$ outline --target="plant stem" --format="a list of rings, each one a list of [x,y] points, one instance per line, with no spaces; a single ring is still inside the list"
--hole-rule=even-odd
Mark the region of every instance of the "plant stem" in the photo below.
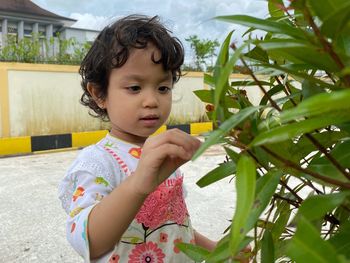
[[[350,180],[350,174],[336,161],[327,151],[324,147],[324,146],[319,143],[311,134],[307,133],[306,132],[305,136],[312,144],[318,148],[318,150],[322,152],[325,156],[336,168],[338,170],[348,179]],[[275,78],[276,80],[279,84],[284,86],[277,76]],[[296,104],[291,98],[290,100],[295,107],[296,105]]]
[[[307,133],[304,135],[322,152],[325,156],[345,177],[350,180],[350,174],[336,161],[327,151],[311,134]]]
[[[291,199],[286,198],[278,194],[275,194],[273,195],[274,197],[275,198],[283,200],[297,208],[300,206],[300,203],[297,202]]]
[[[329,54],[338,67],[340,71],[344,69],[346,67],[345,66],[340,58],[335,52],[331,44],[325,39],[320,30],[315,23],[310,13],[309,9],[305,6],[303,10],[305,17],[308,21],[315,34],[319,40],[325,52]],[[346,74],[343,79],[347,87],[350,87],[350,75]]]
[[[241,55],[240,58],[240,59],[244,66],[248,71],[249,74],[253,79],[263,93],[268,99],[272,106],[279,111],[281,111],[281,109],[271,97],[270,97],[265,89],[261,83],[255,75],[248,65],[242,57]],[[235,51],[236,49],[236,47],[234,43],[231,43],[231,49],[232,47]]]
[[[285,159],[267,148],[268,147],[262,146],[260,147],[269,154],[283,163],[288,167],[293,168],[294,170],[302,172],[311,176],[315,178],[334,185],[337,186],[344,187],[342,188],[350,189],[350,183],[347,183],[336,180],[335,179],[324,176],[317,173],[308,169],[300,167],[299,165],[286,159]]]

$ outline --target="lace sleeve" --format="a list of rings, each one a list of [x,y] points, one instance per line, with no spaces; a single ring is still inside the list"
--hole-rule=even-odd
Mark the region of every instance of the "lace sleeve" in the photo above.
[[[73,164],[68,171],[59,188],[59,197],[62,203],[64,209],[68,215],[66,229],[68,240],[76,251],[89,262],[89,249],[87,231],[87,222],[89,214],[92,209],[102,198],[110,193],[122,180],[123,175],[117,163],[111,159],[109,155],[100,150],[96,148],[84,149]]]

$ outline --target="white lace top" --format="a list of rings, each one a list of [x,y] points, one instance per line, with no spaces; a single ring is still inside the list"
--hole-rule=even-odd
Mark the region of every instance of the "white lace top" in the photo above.
[[[70,167],[59,188],[59,197],[65,210],[68,215],[66,232],[68,240],[76,251],[84,258],[86,262],[90,262],[89,247],[87,232],[88,216],[92,208],[115,188],[129,175],[136,169],[142,149],[137,146],[108,135],[95,145],[90,146],[84,149]],[[178,242],[194,243],[194,234],[184,199],[183,188],[183,175],[178,170],[147,197],[143,205],[115,248],[94,262],[136,262],[141,263],[152,262],[172,262],[176,263],[193,262],[174,246]],[[128,200],[118,200],[123,203]]]

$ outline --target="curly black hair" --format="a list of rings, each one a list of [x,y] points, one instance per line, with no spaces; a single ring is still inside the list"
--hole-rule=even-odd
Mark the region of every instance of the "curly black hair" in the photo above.
[[[165,71],[171,71],[174,83],[178,81],[181,75],[181,66],[184,60],[184,49],[182,44],[178,38],[171,36],[171,32],[165,26],[161,24],[158,16],[151,17],[140,15],[131,15],[121,19],[106,27],[100,32],[81,64],[79,71],[82,78],[81,85],[83,89],[83,94],[80,100],[82,104],[90,108],[94,112],[92,116],[101,118],[103,120],[109,120],[106,109],[101,109],[94,100],[86,88],[89,82],[97,89],[100,100],[106,99],[109,77],[112,69],[122,67],[126,62],[132,48],[144,49],[149,41],[159,49],[161,56],[160,60],[151,59],[155,64],[162,64]]]

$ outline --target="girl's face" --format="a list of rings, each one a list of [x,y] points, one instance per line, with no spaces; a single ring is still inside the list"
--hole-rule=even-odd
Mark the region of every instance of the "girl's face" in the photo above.
[[[127,61],[122,67],[113,69],[110,75],[106,99],[102,102],[102,106],[107,110],[111,125],[111,134],[123,140],[137,144],[141,144],[162,125],[167,119],[170,113],[172,100],[172,90],[173,84],[171,72],[165,72],[163,68],[162,64],[155,64],[152,60],[152,55],[156,62],[160,57],[160,52],[155,46],[150,43],[143,49],[132,49]]]

